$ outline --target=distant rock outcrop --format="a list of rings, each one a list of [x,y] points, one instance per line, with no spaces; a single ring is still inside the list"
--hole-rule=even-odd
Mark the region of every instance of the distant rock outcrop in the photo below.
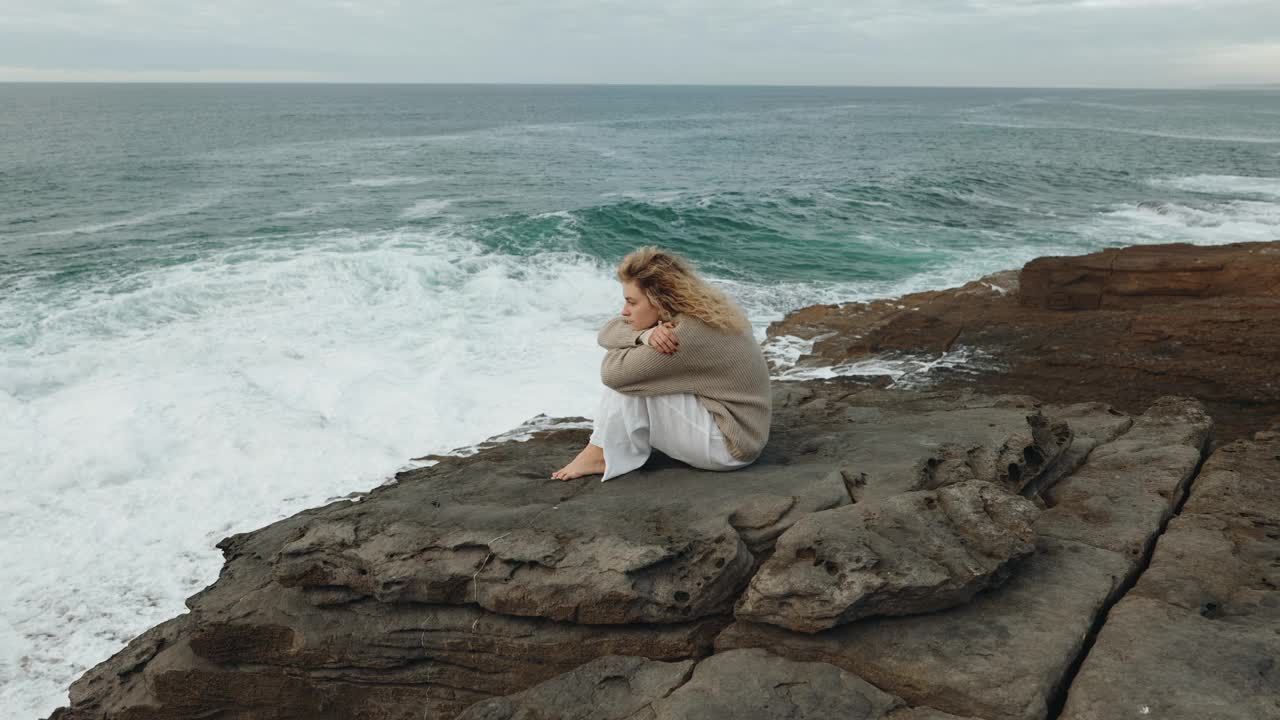
[[[1258,242],[1209,247],[1181,244],[1124,247],[1076,257],[1043,257],[1030,262],[1020,271],[1002,272],[958,288],[918,293],[891,300],[805,307],[771,326],[768,334],[814,340],[811,352],[799,359],[800,365],[831,366],[887,353],[933,355],[965,349],[987,359],[952,372],[943,367],[931,371],[932,387],[976,387],[984,392],[1027,393],[1047,402],[1103,401],[1129,413],[1139,412],[1160,397],[1171,393],[1199,398],[1214,416],[1220,441],[1245,438],[1280,414],[1280,289],[1280,242]]]

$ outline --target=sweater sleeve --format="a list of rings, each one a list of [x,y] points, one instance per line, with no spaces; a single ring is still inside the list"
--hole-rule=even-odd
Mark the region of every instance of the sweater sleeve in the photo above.
[[[612,348],[607,351],[601,366],[601,380],[606,386],[623,393],[638,393],[651,389],[654,383],[672,375],[679,362],[676,355],[668,356],[646,345],[638,345],[631,348]]]
[[[606,349],[625,349],[637,347],[639,338],[642,333],[632,330],[622,317],[615,317],[605,324],[599,332],[597,338],[598,345]]]
[[[608,349],[601,365],[601,381],[608,387],[625,394],[662,394],[677,391],[689,383],[681,382],[680,378],[696,371],[699,364],[698,358],[705,339],[697,331],[697,327],[678,321],[674,330],[682,346],[672,355],[667,355],[645,344],[641,344],[623,348],[615,347]]]

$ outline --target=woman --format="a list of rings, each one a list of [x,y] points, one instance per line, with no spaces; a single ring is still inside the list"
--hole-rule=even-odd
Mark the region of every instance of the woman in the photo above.
[[[618,266],[617,276],[623,284],[624,303],[621,315],[608,322],[598,335],[598,343],[607,350],[600,371],[605,388],[590,441],[572,462],[551,475],[564,481],[597,473],[607,480],[642,466],[653,448],[695,467],[710,470],[732,470],[749,464],[757,458],[767,441],[772,412],[768,368],[744,313],[722,293],[697,276],[682,257],[647,246],[627,255]]]

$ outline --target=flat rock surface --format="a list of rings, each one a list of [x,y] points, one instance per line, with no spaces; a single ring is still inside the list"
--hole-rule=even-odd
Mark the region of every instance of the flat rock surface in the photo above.
[[[1003,587],[976,597],[973,602],[940,613],[892,618],[871,618],[810,636],[759,623],[735,622],[717,640],[717,650],[759,646],[794,660],[827,662],[855,674],[911,703],[990,720],[1045,719],[1048,705],[1070,665],[1080,652],[1094,618],[1132,571],[1132,565],[1117,554],[1078,543],[1042,539],[1034,555],[1027,559]]]
[[[1022,562],[1006,584],[974,597],[971,602],[943,612],[896,618],[871,618],[809,636],[758,623],[734,622],[717,640],[717,649],[763,647],[792,659],[828,662],[853,673],[915,705],[993,720],[1043,720],[1063,689],[1071,667],[1082,652],[1095,620],[1141,568],[1142,558],[1108,548],[1132,537],[1132,527],[1099,523],[1089,543],[1040,535],[1035,553]],[[1210,427],[1202,407],[1194,401],[1172,399],[1160,402],[1147,414],[1134,420],[1133,428],[1160,427],[1168,440],[1167,451],[1184,462],[1183,472],[1159,475],[1167,485],[1162,491],[1173,498],[1199,459],[1184,450],[1202,445]],[[1111,482],[1138,495],[1161,490],[1148,484],[1143,462],[1158,439],[1152,438],[1128,449],[1134,456],[1127,472],[1114,474]],[[1039,522],[1056,523],[1054,515],[1077,515],[1088,510],[1077,504],[1063,504],[1046,509]],[[1160,531],[1160,515],[1135,517],[1147,543]],[[1092,455],[1077,472],[1057,485],[1061,493],[1070,491],[1077,475],[1089,477]],[[1123,435],[1095,450],[1096,454],[1127,437]],[[1104,460],[1115,468],[1115,456]]]
[[[1069,720],[1099,720],[1147,716],[1175,720],[1209,718],[1264,720],[1280,717],[1280,433],[1269,432],[1219,448],[1206,463],[1184,508],[1157,543],[1150,567],[1132,591],[1111,612],[1068,695],[1063,717]]]
[[[1033,502],[986,482],[970,481],[931,491],[917,491],[814,513],[802,519],[780,536],[775,552],[753,577],[734,612],[738,618],[811,633],[873,615],[903,615],[936,611],[967,602],[979,591],[1003,581],[1015,561],[1033,553],[1035,535],[1030,526],[1041,512]]]
[[[1100,400],[1129,413],[1139,413],[1160,396],[1174,394],[1201,398],[1216,421],[1220,441],[1247,437],[1280,414],[1280,322],[1280,241],[1205,247],[1182,244],[1128,247],[1075,257],[1040,258],[1017,272],[1004,272],[958,288],[913,294],[891,300],[802,308],[769,328],[770,337],[787,336],[816,340],[809,354],[800,358],[800,365],[831,366],[884,354],[937,354],[964,349],[989,359],[950,373],[940,367],[929,372],[939,388],[981,387],[984,392],[1026,393],[1052,404]]]
[[[1138,558],[1144,555],[1152,538],[1150,528],[1162,525],[1172,514],[1196,470],[1209,442],[1211,421],[1200,404],[1169,398],[1157,402],[1136,419],[1125,434],[1092,452],[1085,465],[1072,474],[1070,481],[1048,489],[1044,494],[1045,501],[1059,511],[1045,514],[1035,525],[1036,533],[1093,545]]]
[[[220,543],[227,559],[218,582],[189,599],[190,614],[143,637],[75,683],[67,718],[150,717],[258,713],[270,692],[287,699],[270,717],[448,718],[478,700],[520,691],[603,655],[633,655],[672,661],[701,658],[712,651],[713,637],[730,621],[733,604],[783,532],[809,514],[899,492],[981,481],[1017,491],[1053,467],[1072,444],[1072,429],[1028,397],[983,397],[969,393],[892,394],[845,382],[776,384],[774,438],[757,464],[729,474],[706,473],[657,456],[642,470],[603,484],[594,478],[565,483],[547,477],[587,441],[583,430],[546,432],[529,441],[489,445],[473,456],[447,458],[434,467],[401,474],[396,482],[362,496],[312,510]],[[1071,422],[1106,427],[1117,416],[1101,406],[1075,412]]]
[[[793,409],[781,403],[779,425],[806,428],[805,438],[776,438],[759,462],[729,475],[710,475],[672,464],[602,484],[592,479],[566,483],[544,479],[551,464],[528,446],[505,447],[401,477],[399,486],[382,490],[362,502],[329,507],[301,523],[272,554],[276,582],[315,593],[321,603],[339,594],[395,603],[476,604],[493,612],[594,624],[676,622],[728,612],[758,561],[783,531],[808,514],[857,501],[977,479],[1018,491],[1070,444],[1069,426],[1046,417],[1026,398],[919,399],[861,393],[855,399],[813,398]],[[558,446],[551,455],[560,460],[567,453]],[[518,467],[513,452],[525,461]]]
[[[521,693],[478,703],[459,716],[459,720],[532,720],[536,718],[555,718],[559,720],[862,720],[961,720],[930,709],[906,709],[901,700],[885,693],[857,677],[828,664],[789,661],[760,650],[740,650],[719,654],[698,662],[664,663],[635,658],[605,657]]]

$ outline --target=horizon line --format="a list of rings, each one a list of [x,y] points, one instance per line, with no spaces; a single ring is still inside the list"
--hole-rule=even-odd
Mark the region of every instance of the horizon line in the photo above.
[[[966,84],[944,85],[916,84],[837,84],[815,83],[644,83],[622,82],[526,82],[490,81],[478,82],[456,81],[266,80],[0,80],[0,85],[290,85],[451,86],[525,87],[602,87],[777,88],[881,89],[1072,90],[1280,90],[1280,83],[1216,83],[1207,85],[1159,86],[1062,85],[986,85]]]

